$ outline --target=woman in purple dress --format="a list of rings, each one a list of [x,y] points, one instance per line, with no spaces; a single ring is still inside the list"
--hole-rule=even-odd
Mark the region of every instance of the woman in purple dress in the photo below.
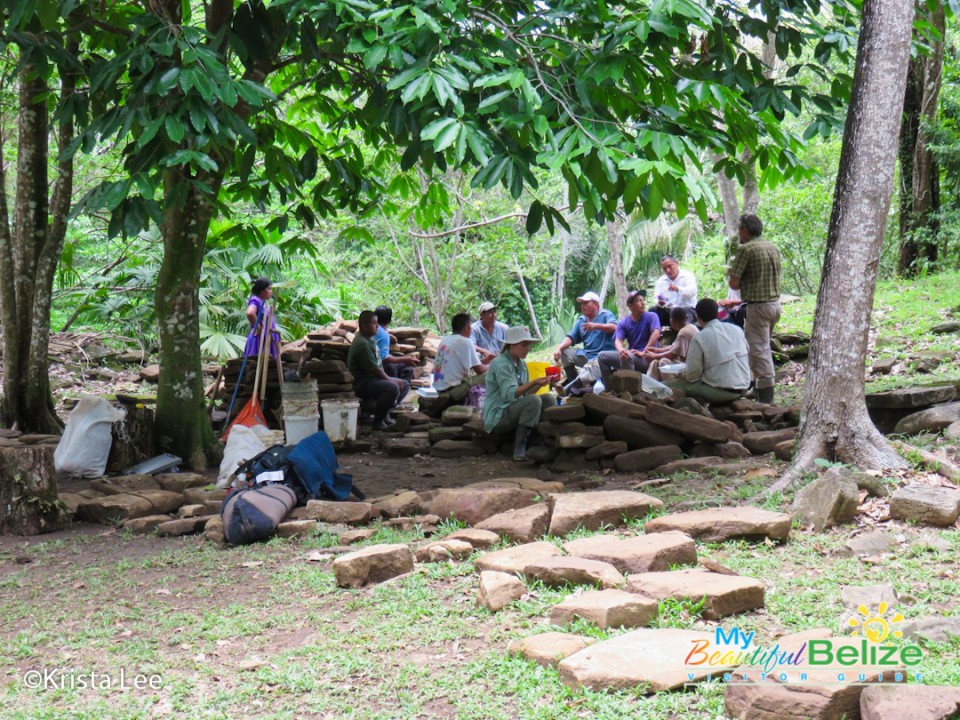
[[[270,357],[277,357],[280,344],[280,338],[272,308],[263,306],[272,296],[272,283],[268,278],[260,277],[253,283],[246,311],[246,315],[250,324],[251,330],[246,343],[244,354],[248,356],[254,356],[259,355],[261,329],[264,316],[269,317],[270,341]],[[261,322],[258,324],[258,316]]]

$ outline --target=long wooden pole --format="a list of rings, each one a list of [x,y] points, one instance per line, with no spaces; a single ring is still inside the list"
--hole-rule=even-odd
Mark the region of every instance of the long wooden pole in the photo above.
[[[262,366],[261,365],[261,355],[264,344],[264,333],[266,326],[265,318],[266,312],[261,315],[261,326],[260,333],[257,356],[257,363],[255,371],[252,397],[256,398],[258,390],[260,386],[260,382]]]

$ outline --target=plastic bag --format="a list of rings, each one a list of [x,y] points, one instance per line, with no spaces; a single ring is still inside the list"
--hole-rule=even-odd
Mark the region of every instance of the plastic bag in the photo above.
[[[254,457],[267,449],[266,444],[262,441],[257,429],[266,430],[265,426],[258,426],[248,427],[244,425],[237,425],[232,428],[226,443],[217,482],[217,487],[223,489],[230,486],[231,479],[237,468],[244,462]]]
[[[641,388],[643,392],[648,393],[661,400],[672,396],[673,392],[671,388],[663,384],[644,374],[641,381]]]
[[[104,475],[112,443],[111,425],[126,418],[126,411],[122,408],[115,407],[102,397],[83,396],[67,418],[65,430],[61,440],[54,453],[55,468],[57,472],[80,477],[99,477]]]

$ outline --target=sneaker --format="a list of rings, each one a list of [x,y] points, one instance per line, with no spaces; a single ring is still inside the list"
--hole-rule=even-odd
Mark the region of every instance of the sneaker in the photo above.
[[[385,418],[382,420],[374,423],[373,429],[377,431],[385,431],[391,428],[396,423],[388,418]]]

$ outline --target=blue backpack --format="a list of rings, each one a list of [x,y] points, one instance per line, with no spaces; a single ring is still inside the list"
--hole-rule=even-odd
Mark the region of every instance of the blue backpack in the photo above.
[[[334,448],[327,434],[323,431],[319,431],[300,441],[287,456],[287,460],[293,467],[295,474],[308,498],[344,501],[352,494],[360,500],[364,499],[364,495],[358,488],[354,487],[351,475],[340,472]]]

